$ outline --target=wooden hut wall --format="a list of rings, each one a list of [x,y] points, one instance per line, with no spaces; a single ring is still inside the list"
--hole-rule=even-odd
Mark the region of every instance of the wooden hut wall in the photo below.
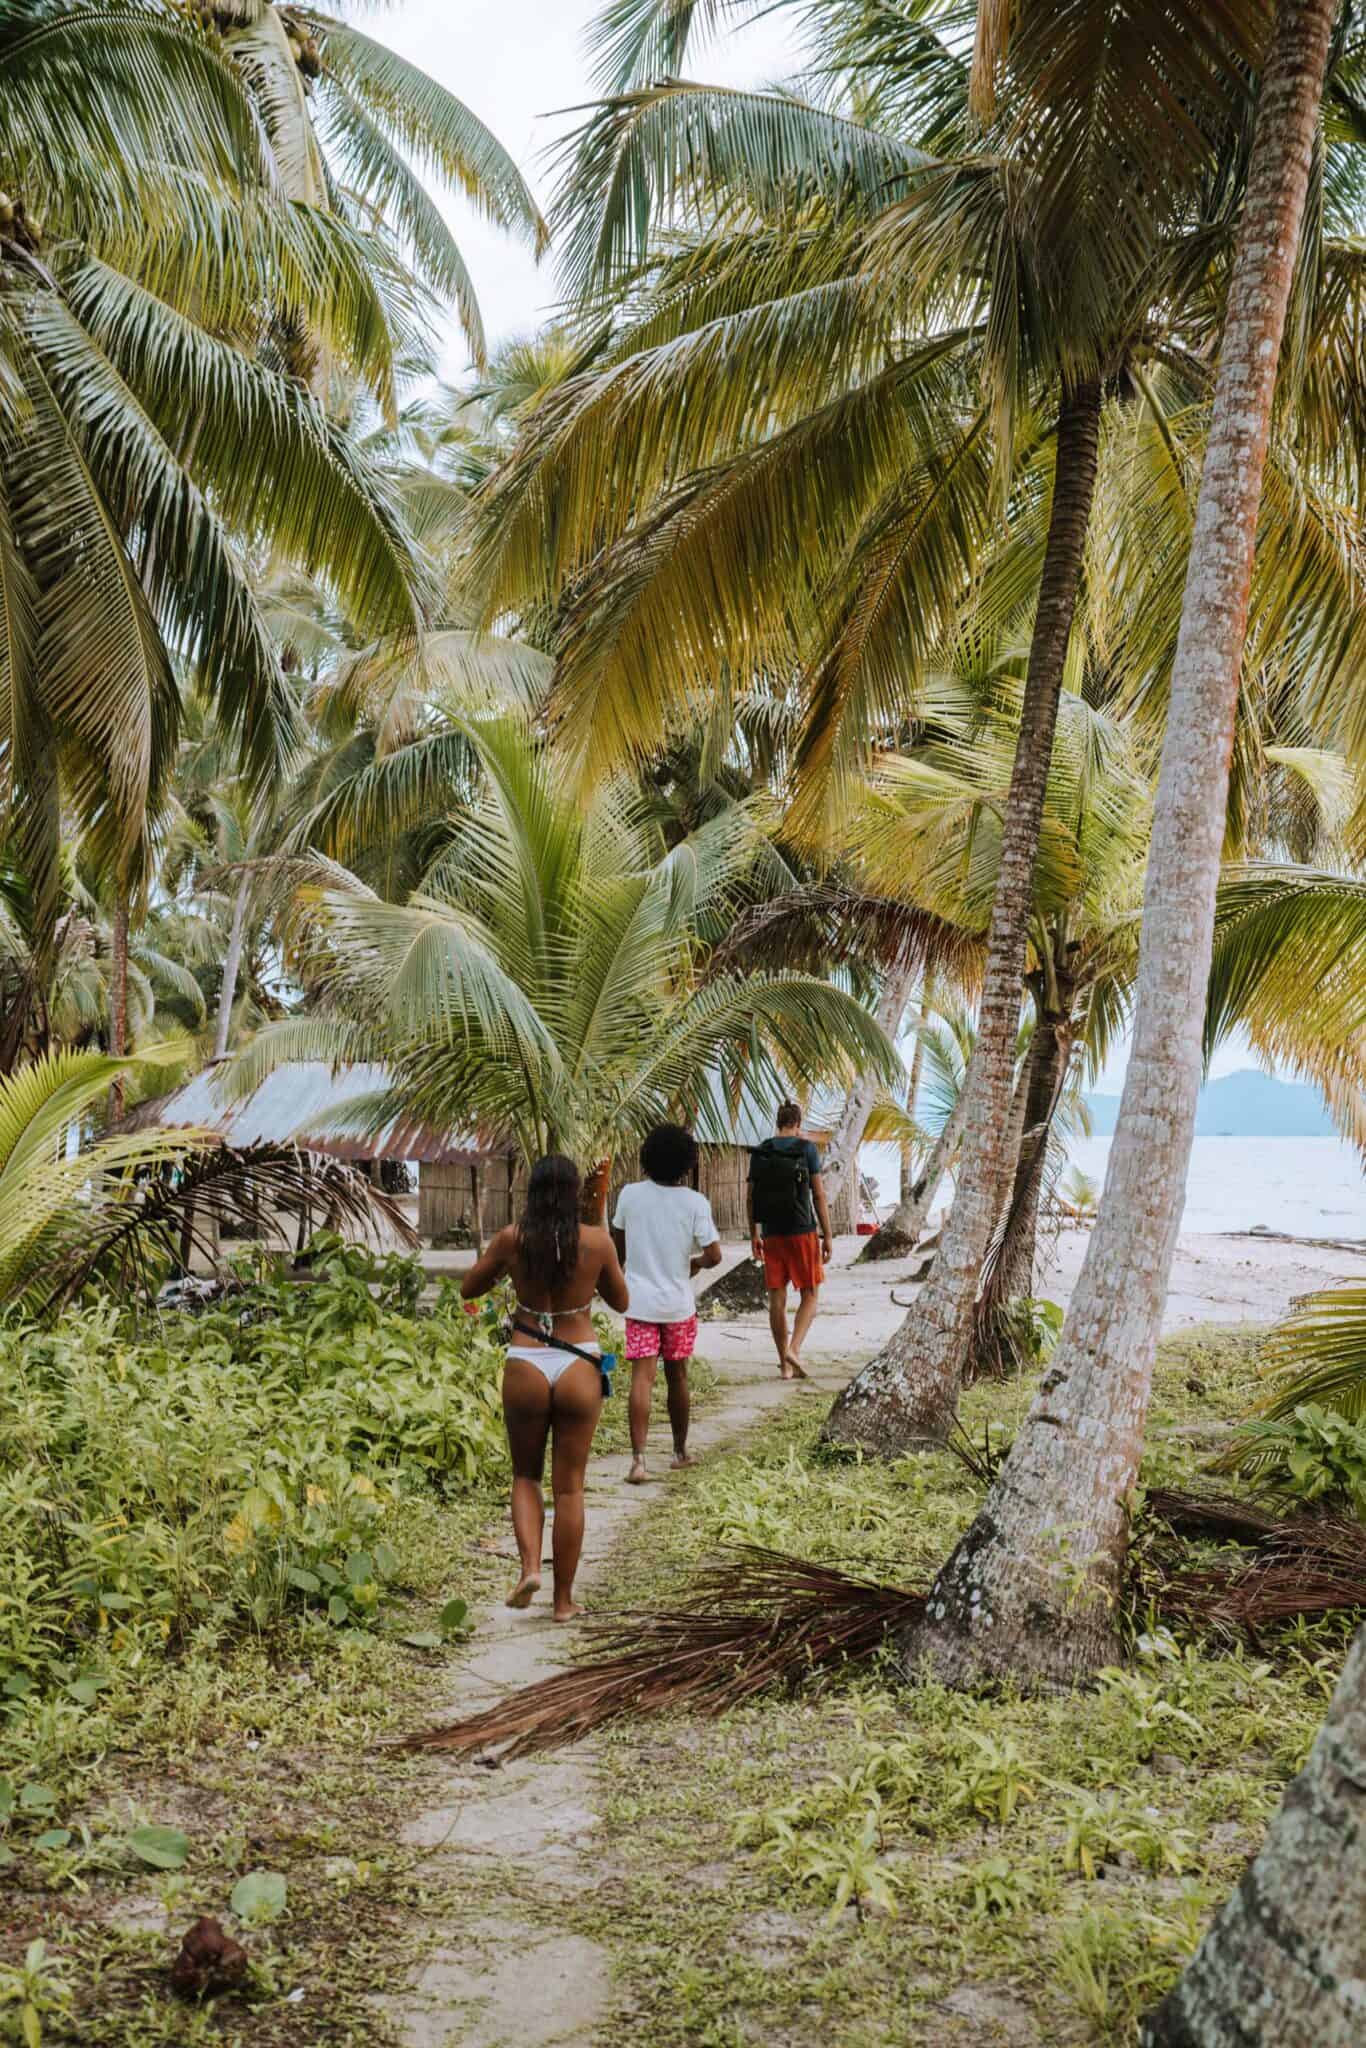
[[[422,1237],[432,1241],[451,1238],[474,1226],[476,1209],[484,1240],[513,1219],[515,1201],[513,1161],[506,1155],[489,1155],[475,1168],[464,1162],[436,1164],[423,1163],[420,1169],[418,1230]],[[474,1176],[478,1172],[477,1200]]]
[[[422,1165],[420,1174],[418,1229],[427,1240],[452,1238],[474,1224],[474,1194],[469,1164]],[[744,1146],[702,1146],[698,1185],[710,1201],[718,1230],[726,1240],[743,1240],[748,1234],[746,1194],[750,1151]],[[480,1221],[484,1240],[514,1219],[520,1209],[524,1182],[523,1170],[504,1156],[489,1156],[478,1169]],[[609,1198],[609,1217],[621,1187],[640,1176],[638,1151],[615,1159]]]

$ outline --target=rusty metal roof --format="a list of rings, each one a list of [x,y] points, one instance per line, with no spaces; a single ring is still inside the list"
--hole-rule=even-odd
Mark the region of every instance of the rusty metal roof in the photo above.
[[[472,1132],[444,1132],[410,1120],[396,1119],[373,1133],[363,1128],[362,1102],[388,1091],[390,1072],[378,1063],[334,1067],[322,1061],[287,1063],[271,1074],[247,1097],[236,1096],[225,1087],[226,1062],[210,1065],[170,1094],[142,1103],[127,1120],[127,1127],[209,1128],[237,1148],[269,1143],[294,1143],[301,1148],[348,1160],[399,1159],[434,1164],[468,1163],[489,1157],[493,1148],[480,1148]]]

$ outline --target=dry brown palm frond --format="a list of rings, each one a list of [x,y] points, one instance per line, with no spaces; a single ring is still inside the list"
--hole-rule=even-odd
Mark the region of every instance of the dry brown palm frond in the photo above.
[[[590,1628],[596,1656],[460,1722],[407,1737],[400,1748],[472,1752],[506,1744],[505,1757],[526,1755],[582,1738],[626,1716],[678,1710],[715,1718],[763,1692],[873,1655],[889,1634],[920,1616],[924,1595],[871,1582],[827,1566],[748,1546],[697,1576],[686,1605],[657,1614],[620,1615]]]
[[[771,1550],[746,1546],[730,1553],[695,1579],[686,1603],[657,1614],[622,1614],[590,1626],[591,1657],[458,1723],[414,1734],[396,1745],[403,1751],[443,1750],[469,1754],[497,1748],[507,1760],[575,1742],[623,1718],[674,1712],[717,1718],[766,1691],[869,1659],[924,1615],[926,1592],[883,1584]],[[1232,1542],[1254,1549],[1252,1560],[1186,1567],[1177,1558],[1149,1550],[1134,1597],[1170,1627],[1249,1634],[1297,1617],[1366,1608],[1366,1534],[1360,1525],[1302,1514],[1282,1520],[1242,1502],[1155,1490],[1148,1506],[1173,1533]],[[951,1447],[972,1470],[994,1468],[1002,1454],[989,1442],[980,1447],[965,1439]]]
[[[715,955],[717,967],[803,966],[816,973],[837,965],[872,968],[884,972],[907,969],[933,970],[971,992],[981,983],[982,938],[908,902],[837,886],[812,886],[796,889],[755,906],[740,917]]]
[[[1148,1497],[1149,1511],[1178,1537],[1233,1544],[1252,1554],[1248,1560],[1186,1566],[1168,1552],[1157,1552],[1155,1600],[1164,1621],[1170,1626],[1246,1634],[1256,1641],[1260,1631],[1291,1619],[1366,1608],[1366,1528],[1353,1519],[1303,1512],[1280,1517],[1270,1509],[1231,1497],[1155,1489]]]

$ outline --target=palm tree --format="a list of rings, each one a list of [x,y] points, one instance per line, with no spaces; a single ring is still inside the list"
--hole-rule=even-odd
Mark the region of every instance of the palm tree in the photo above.
[[[211,1132],[149,1128],[90,1133],[116,1069],[131,1065],[95,1051],[47,1052],[0,1080],[0,1306],[33,1315],[50,1311],[94,1278],[147,1281],[177,1261],[204,1225],[250,1213],[260,1201],[277,1211],[329,1216],[359,1232],[380,1220],[391,1229],[398,1218],[362,1176],[334,1162],[314,1163],[291,1147],[262,1147],[235,1155]],[[153,1063],[164,1063],[165,1050],[152,1048]]]
[[[1039,23],[1025,9],[1007,63],[1034,91],[1001,95],[1002,112],[980,133],[968,109],[968,67],[927,10],[870,25],[866,8],[825,9],[827,77],[856,83],[858,109],[664,82],[619,93],[587,127],[560,211],[579,219],[567,253],[575,283],[601,291],[626,278],[624,318],[585,345],[585,365],[528,424],[521,449],[487,496],[483,553],[489,608],[565,599],[556,706],[563,739],[610,762],[656,743],[658,731],[693,715],[704,691],[755,673],[805,677],[798,813],[809,824],[875,734],[903,717],[922,685],[926,656],[969,585],[1018,462],[1017,504],[1042,526],[1038,595],[992,924],[959,1193],[932,1280],[897,1343],[896,1400],[915,1435],[944,1431],[972,1336],[978,1280],[1009,1170],[1010,1088],[1034,863],[1058,699],[1079,591],[1106,391],[1167,342],[1192,258],[1182,237],[1216,138],[1238,108],[1236,52],[1218,43],[1256,28],[1193,6],[1156,24],[1105,19],[1076,65],[1054,63]],[[678,51],[694,11],[614,7],[612,48]],[[1150,124],[1141,148],[1097,152],[1094,142],[1143,104]],[[705,221],[703,233],[652,249],[647,232],[657,217]]]
[[[1285,2048],[1292,2042],[1321,2044],[1321,2048],[1349,2048],[1361,2038],[1366,2009],[1362,1991],[1362,1927],[1366,1919],[1366,1861],[1360,1833],[1361,1786],[1366,1777],[1366,1633],[1357,1634],[1312,1750],[1270,1825],[1265,1842],[1172,1991],[1141,2025],[1142,2048]]]
[[[393,1076],[384,1097],[354,1109],[376,1126],[398,1115],[448,1131],[478,1130],[514,1147],[526,1161],[555,1148],[593,1162],[615,1155],[668,1112],[696,1115],[701,1131],[723,1138],[724,1106],[747,1091],[767,1100],[783,1085],[871,1069],[890,1082],[899,1066],[874,1018],[851,996],[817,976],[763,972],[699,975],[699,968],[774,865],[752,808],[735,805],[669,847],[628,785],[608,784],[583,805],[521,717],[464,718],[460,736],[478,770],[479,785],[448,819],[440,850],[417,891],[401,902],[385,902],[357,881],[318,890],[310,908],[316,927],[303,975],[326,995],[312,1013],[266,1030],[238,1060],[242,1088],[291,1057],[384,1061]]]
[[[1189,564],[1147,873],[1134,1040],[1102,1206],[1063,1335],[1033,1407],[978,1517],[940,1572],[908,1654],[956,1684],[1010,1672],[1027,1682],[1068,1680],[1112,1657],[1114,1598],[1127,1540],[1127,1500],[1137,1470],[1153,1362],[1176,1235],[1202,1066],[1201,1039],[1252,568],[1273,398],[1336,10],[1334,0],[1282,0],[1264,72]]]
[[[477,364],[485,360],[485,339],[478,304],[461,251],[419,175],[425,174],[460,192],[496,225],[544,250],[548,231],[516,162],[468,107],[431,77],[345,19],[305,4],[278,5],[275,0],[199,0],[198,12],[243,80],[261,114],[283,193],[296,203],[378,229],[439,298],[454,303]],[[287,350],[292,339],[286,327],[279,338]]]
[[[268,358],[261,309],[285,301],[301,308],[338,362],[385,392],[391,387],[395,334],[375,273],[380,245],[339,219],[282,204],[258,120],[235,68],[174,9],[132,0],[99,12],[15,0],[0,22],[0,255],[7,285],[0,322],[0,581],[4,791],[36,895],[39,945],[51,942],[60,803],[80,821],[85,846],[120,877],[114,998],[117,1041],[128,896],[139,886],[148,826],[173,758],[180,700],[176,661],[194,668],[237,744],[244,779],[257,790],[279,781],[297,734],[292,705],[241,554],[243,541],[282,552],[324,579],[373,630],[420,617],[421,564],[381,484],[321,408]]]

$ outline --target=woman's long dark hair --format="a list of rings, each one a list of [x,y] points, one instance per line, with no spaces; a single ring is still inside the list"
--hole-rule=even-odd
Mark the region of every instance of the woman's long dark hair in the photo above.
[[[529,1176],[524,1210],[517,1228],[517,1245],[528,1269],[528,1278],[537,1286],[553,1294],[570,1283],[578,1262],[581,1218],[581,1177],[577,1165],[565,1155],[552,1154],[535,1161]]]

